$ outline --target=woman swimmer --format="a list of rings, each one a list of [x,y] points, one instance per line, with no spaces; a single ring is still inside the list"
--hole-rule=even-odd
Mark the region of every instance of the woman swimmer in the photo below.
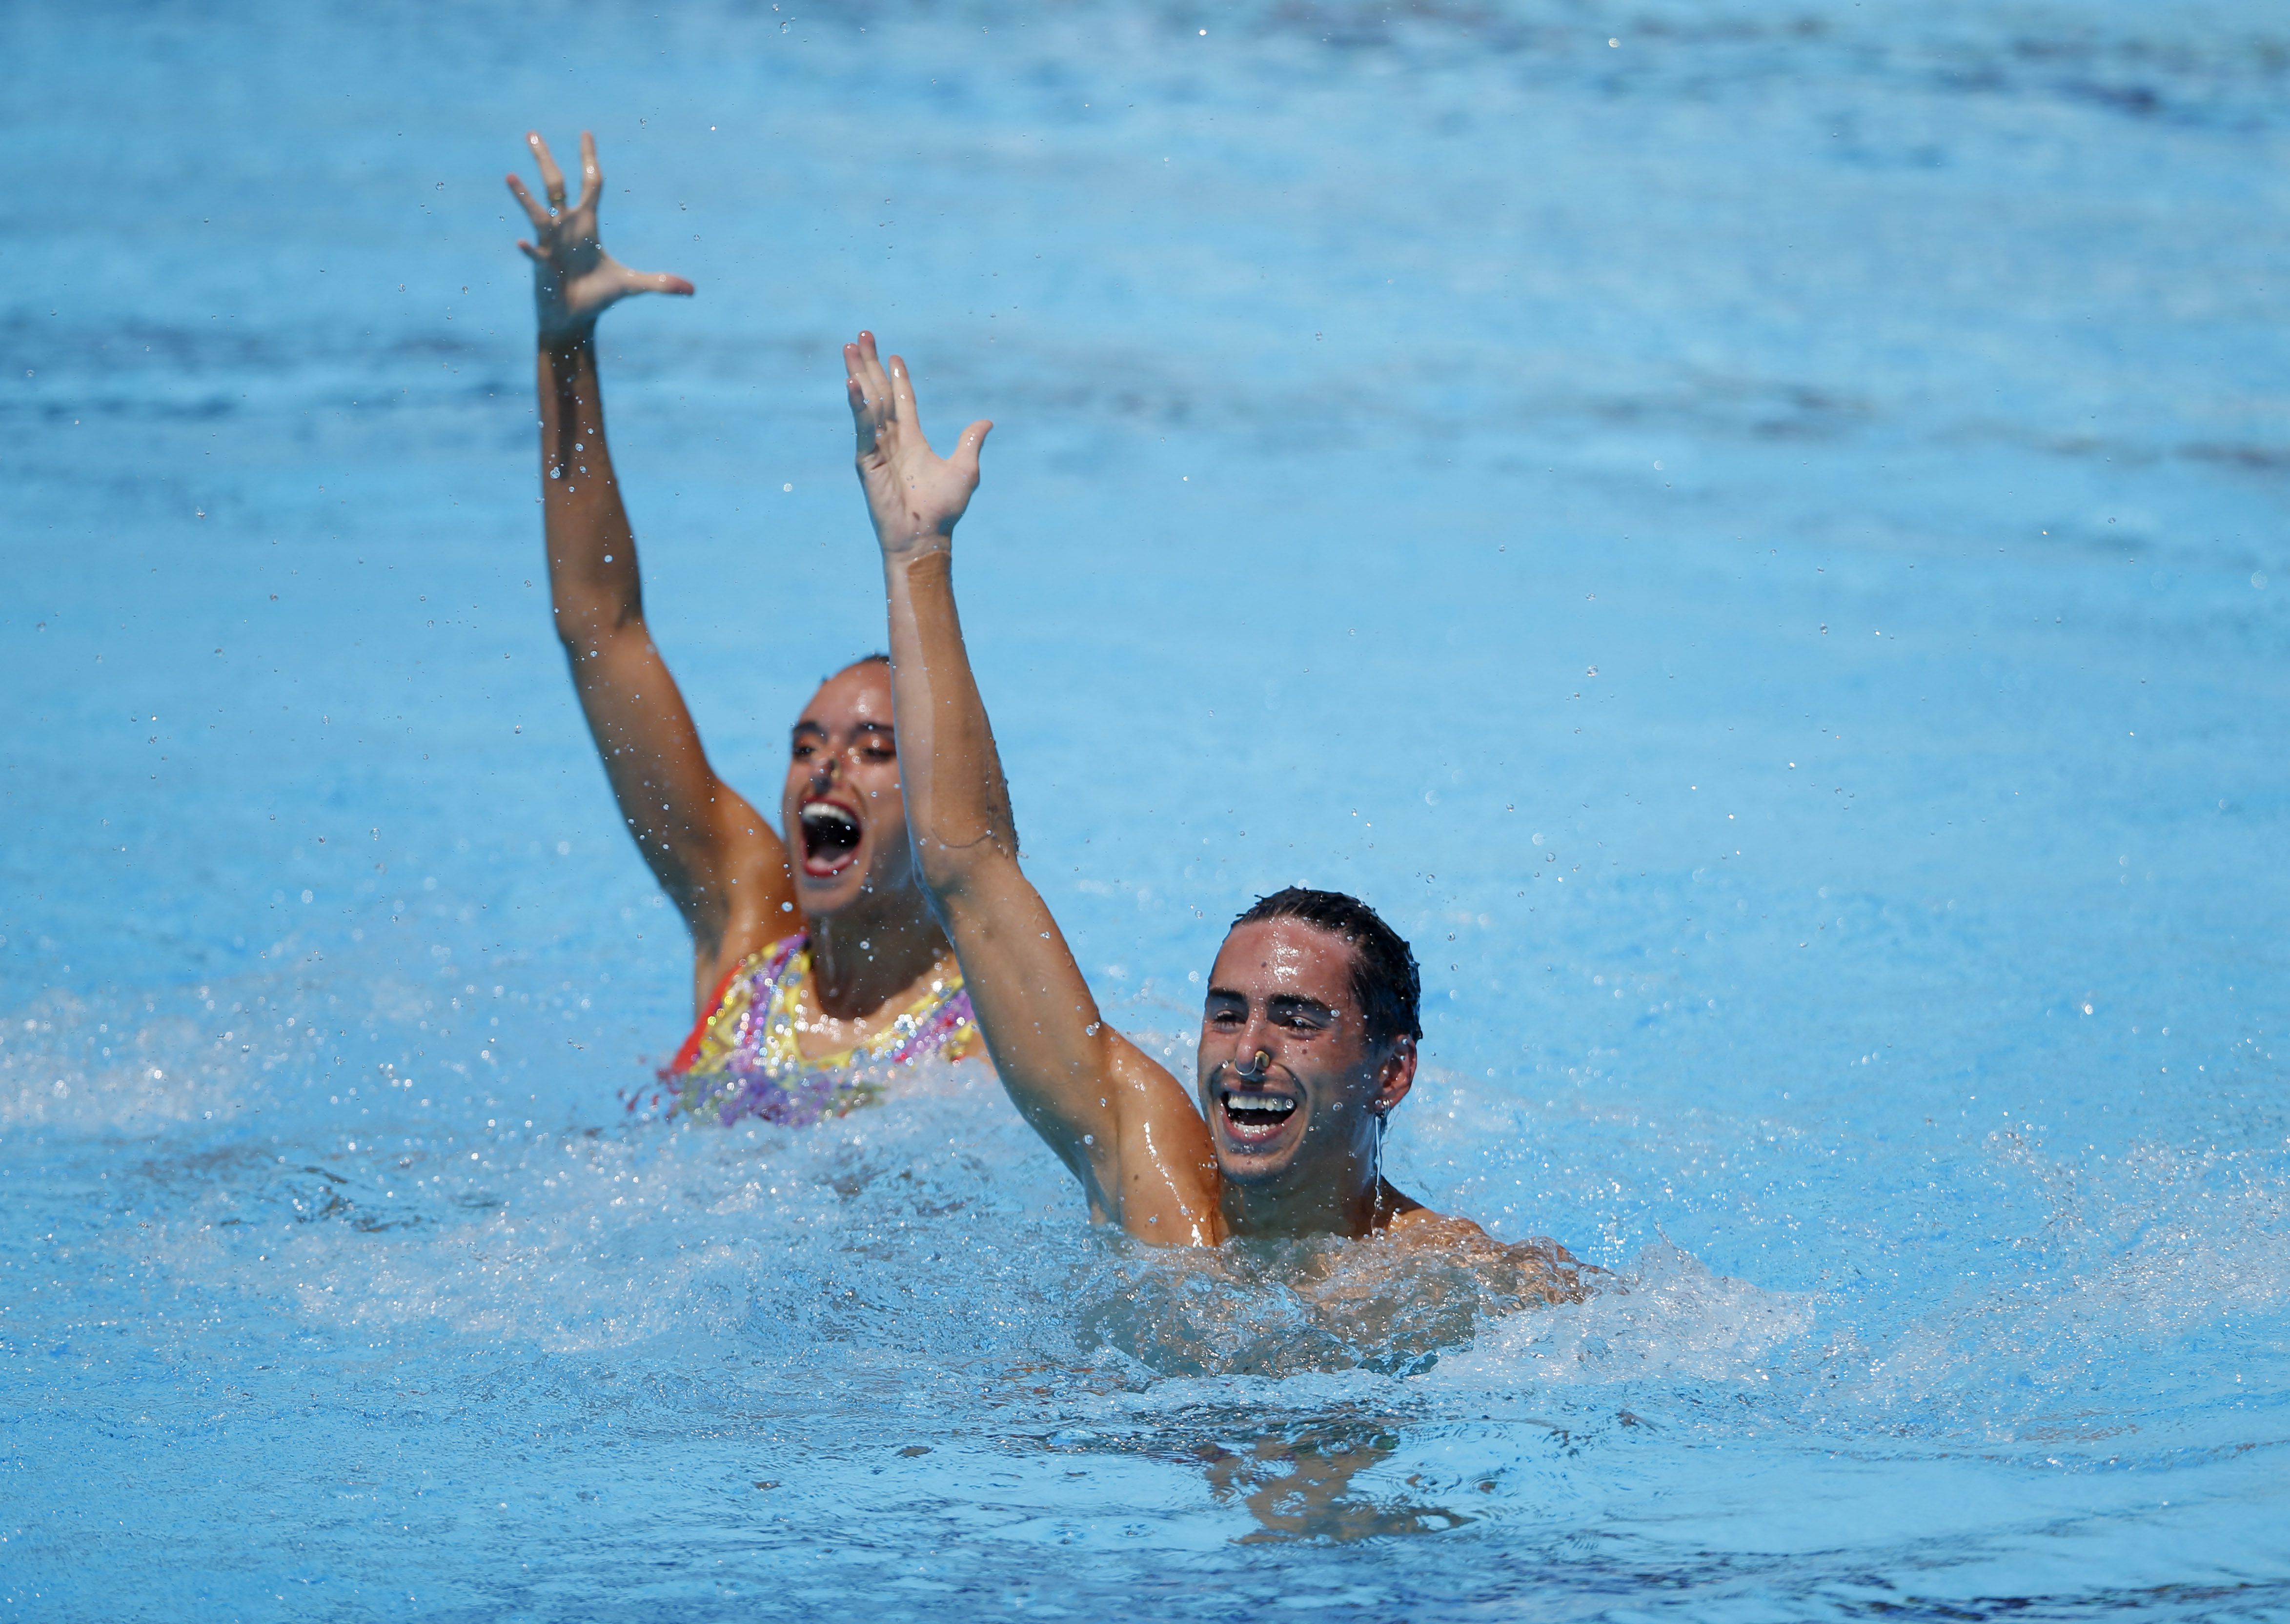
[[[606,447],[593,325],[604,310],[631,293],[693,294],[693,284],[671,275],[636,273],[603,251],[597,221],[602,180],[591,136],[581,137],[582,198],[568,209],[564,180],[540,136],[526,137],[545,186],[545,207],[514,174],[507,182],[531,220],[535,240],[517,244],[533,262],[545,538],[556,626],[608,780],[641,853],[693,934],[696,1026],[663,1076],[669,1110],[805,1122],[873,1099],[897,1068],[930,1053],[954,1059],[978,1047],[977,1032],[952,951],[919,886],[906,826],[887,661],[870,655],[827,679],[797,719],[781,802],[781,825],[800,845],[799,855],[709,764],[689,711],[645,624],[636,545]]]

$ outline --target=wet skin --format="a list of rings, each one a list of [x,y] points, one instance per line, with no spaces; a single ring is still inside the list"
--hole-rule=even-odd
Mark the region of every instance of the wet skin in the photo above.
[[[1376,1150],[1385,1116],[1407,1095],[1415,1072],[1415,1045],[1406,1038],[1371,1044],[1353,988],[1354,948],[1339,936],[1300,920],[1277,919],[1241,924],[1229,933],[1211,972],[1197,1054],[1198,1100],[1228,1193],[1264,1220],[1278,1210],[1329,1206],[1341,1192],[1366,1192],[1370,1228],[1418,1204],[1389,1189],[1384,1212],[1374,1213],[1381,1182]]]

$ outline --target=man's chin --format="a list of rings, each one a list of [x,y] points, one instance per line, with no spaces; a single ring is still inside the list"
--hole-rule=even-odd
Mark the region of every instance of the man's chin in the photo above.
[[[1222,1180],[1236,1186],[1259,1188],[1279,1183],[1292,1174],[1298,1146],[1286,1143],[1269,1149],[1242,1148],[1230,1145],[1220,1136],[1213,1143]]]

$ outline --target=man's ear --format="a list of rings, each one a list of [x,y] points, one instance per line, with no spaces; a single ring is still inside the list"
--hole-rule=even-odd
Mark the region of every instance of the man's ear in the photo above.
[[[1402,1036],[1394,1040],[1380,1068],[1373,1108],[1380,1116],[1387,1114],[1404,1100],[1411,1091],[1417,1061],[1416,1042],[1412,1037]]]

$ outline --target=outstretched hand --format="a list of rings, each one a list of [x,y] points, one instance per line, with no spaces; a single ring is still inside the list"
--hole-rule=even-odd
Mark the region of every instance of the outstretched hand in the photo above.
[[[603,183],[592,134],[581,135],[582,198],[568,211],[564,179],[540,135],[530,132],[526,140],[537,160],[548,205],[544,208],[514,173],[506,181],[529,216],[538,242],[519,241],[517,245],[535,264],[535,307],[543,340],[574,338],[586,333],[605,308],[631,294],[653,292],[688,296],[695,291],[690,282],[669,274],[637,272],[618,261],[600,246],[597,214]]]
[[[984,419],[973,423],[960,435],[950,458],[934,454],[920,428],[910,376],[900,356],[890,356],[887,368],[878,356],[875,336],[862,331],[856,342],[845,345],[847,390],[856,433],[856,465],[880,545],[888,553],[909,552],[949,537],[979,484],[981,449],[992,424]]]

